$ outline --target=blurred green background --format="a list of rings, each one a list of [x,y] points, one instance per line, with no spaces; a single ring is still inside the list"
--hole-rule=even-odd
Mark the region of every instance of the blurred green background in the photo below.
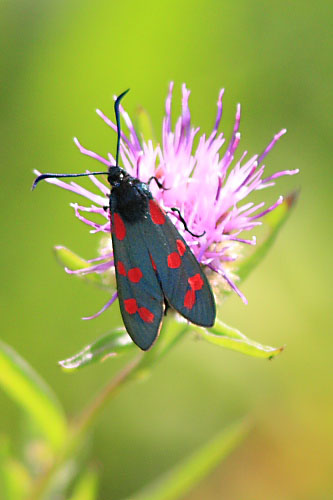
[[[187,499],[321,500],[333,498],[332,475],[332,350],[333,346],[330,298],[330,238],[332,114],[332,4],[326,0],[314,2],[214,1],[63,1],[1,1],[1,90],[0,94],[2,187],[1,206],[2,224],[1,337],[27,359],[54,389],[70,415],[76,414],[126,361],[119,358],[74,374],[63,374],[56,364],[111,328],[119,319],[115,307],[92,322],[81,321],[80,316],[93,314],[108,300],[104,293],[66,275],[55,260],[51,247],[62,243],[86,258],[94,258],[99,239],[75,220],[69,204],[74,196],[45,184],[31,195],[32,168],[54,172],[82,172],[94,164],[80,155],[70,140],[75,134],[86,146],[102,154],[113,150],[116,138],[94,113],[96,106],[112,117],[112,96],[130,86],[125,108],[133,115],[140,104],[148,111],[159,136],[169,80],[175,80],[175,111],[179,109],[180,85],[184,81],[192,92],[190,100],[193,122],[206,132],[210,131],[215,117],[218,89],[225,87],[223,130],[230,137],[237,102],[242,102],[241,150],[248,149],[251,154],[262,151],[276,131],[287,126],[288,132],[265,161],[271,171],[301,168],[299,176],[279,179],[276,187],[264,193],[271,201],[297,187],[302,187],[299,203],[268,257],[242,287],[250,303],[245,307],[237,296],[226,302],[219,314],[224,320],[260,342],[273,345],[287,344],[286,352],[272,362],[247,357],[188,338],[157,366],[149,380],[128,387],[107,407],[96,428],[91,453],[101,478],[100,499],[120,499],[146,484],[239,417],[250,415],[256,424],[241,447],[191,494]],[[8,433],[16,444],[21,421],[16,406],[0,392],[1,433]]]

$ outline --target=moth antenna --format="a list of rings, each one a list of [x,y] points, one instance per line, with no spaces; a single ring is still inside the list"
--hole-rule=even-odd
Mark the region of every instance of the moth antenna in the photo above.
[[[120,115],[119,110],[120,102],[124,96],[128,93],[130,89],[128,89],[118,96],[115,102],[114,107],[115,114],[117,127],[117,138],[116,159],[116,166],[118,166],[119,156],[120,144],[121,132],[120,119]]]
[[[42,180],[49,178],[67,178],[80,177],[94,175],[108,175],[108,172],[92,172],[90,173],[69,174],[61,174],[47,173],[39,175],[35,180],[33,184],[31,189],[34,190],[39,182]]]

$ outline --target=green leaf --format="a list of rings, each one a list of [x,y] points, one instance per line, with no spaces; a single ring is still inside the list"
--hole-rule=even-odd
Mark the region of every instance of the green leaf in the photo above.
[[[94,266],[94,263],[90,263],[67,248],[62,246],[57,246],[53,248],[58,261],[61,265],[73,271],[90,268]],[[86,274],[74,274],[79,278],[90,283],[97,285],[103,289],[110,290],[111,286],[110,281],[110,277],[105,278],[105,273],[97,273],[93,272]]]
[[[169,472],[137,494],[135,494],[126,500],[174,500],[182,497],[193,488],[219,464],[222,460],[226,459],[237,446],[242,442],[248,431],[249,426],[245,420],[234,424],[221,432],[210,442],[197,451]]]
[[[9,442],[5,436],[1,436],[0,441],[0,484],[1,500],[21,500],[26,497],[31,480],[27,469],[20,463],[11,456]]]
[[[121,327],[103,336],[69,358],[58,362],[64,370],[73,371],[91,365],[97,362],[102,362],[109,358],[117,355],[132,352],[141,352],[128,335],[124,327]],[[166,355],[169,351],[182,337],[185,332],[189,330],[189,326],[178,322],[171,313],[169,317],[164,319],[162,331],[155,345],[149,351],[145,352],[136,370],[136,375],[140,378],[148,373],[152,365]]]
[[[18,403],[29,415],[40,433],[47,441],[54,451],[60,449],[65,441],[67,432],[67,426],[66,421],[62,407],[49,387],[23,358],[20,357],[11,347],[0,341],[0,384],[8,395]]]
[[[243,281],[250,274],[266,255],[273,244],[280,230],[290,216],[291,212],[295,205],[298,197],[298,192],[294,192],[287,196],[281,204],[274,210],[263,217],[262,222],[266,230],[266,234],[262,241],[258,242],[253,252],[246,258],[241,261],[237,271],[237,274],[241,281]]]
[[[208,330],[203,328],[194,327],[196,332],[198,332],[203,339],[209,342],[250,356],[262,358],[271,359],[279,354],[284,350],[284,346],[277,348],[261,344],[248,338],[238,330],[227,325],[221,321],[217,320],[214,326]]]
[[[69,498],[69,500],[96,500],[97,496],[98,479],[96,471],[94,469],[90,468],[80,477],[76,484],[73,494]]]
[[[81,351],[69,358],[61,361],[58,363],[66,370],[73,370],[96,363],[96,362],[103,361],[110,357],[127,352],[135,351],[136,347],[126,332],[125,328],[120,328],[105,335],[82,349]]]
[[[239,331],[217,320],[213,328],[205,329],[192,326],[192,329],[199,333],[201,337],[209,342],[250,356],[271,359],[279,354],[284,350],[284,346],[278,348],[264,345],[249,339]],[[252,253],[246,258],[241,261],[237,271],[238,276],[242,282],[255,268],[265,256],[273,244],[280,230],[288,218],[297,200],[298,193],[294,192],[285,198],[283,202],[273,211],[267,214],[263,219],[263,225],[266,231],[265,237],[257,245]],[[228,294],[231,292],[224,292]]]
[[[31,483],[31,479],[29,476],[28,472],[24,466],[16,460],[10,459],[6,462],[4,464],[0,458],[0,477],[1,499],[4,500],[21,500],[26,497]]]

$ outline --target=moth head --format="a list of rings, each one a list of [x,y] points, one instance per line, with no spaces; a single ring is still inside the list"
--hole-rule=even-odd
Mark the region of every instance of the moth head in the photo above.
[[[123,180],[126,174],[124,170],[121,167],[117,166],[112,166],[109,168],[108,177],[108,181],[112,187],[117,187]]]

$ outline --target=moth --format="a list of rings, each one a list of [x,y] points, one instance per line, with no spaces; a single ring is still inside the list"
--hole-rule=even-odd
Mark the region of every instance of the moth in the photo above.
[[[215,323],[216,311],[215,300],[207,278],[196,258],[166,213],[153,198],[149,187],[150,181],[155,180],[159,187],[164,189],[156,177],[152,177],[147,184],[128,174],[119,164],[120,135],[120,116],[119,109],[120,101],[128,91],[128,89],[116,98],[114,107],[117,126],[117,138],[116,165],[110,166],[107,172],[97,172],[78,174],[57,174],[47,173],[39,175],[34,181],[33,190],[42,179],[51,178],[76,177],[91,175],[106,175],[110,185],[109,204],[108,208],[111,222],[111,232],[118,296],[121,313],[126,330],[135,344],[145,351],[151,347],[158,336],[164,315],[170,306],[191,323],[210,328]],[[188,229],[184,220],[180,217],[186,230]]]

